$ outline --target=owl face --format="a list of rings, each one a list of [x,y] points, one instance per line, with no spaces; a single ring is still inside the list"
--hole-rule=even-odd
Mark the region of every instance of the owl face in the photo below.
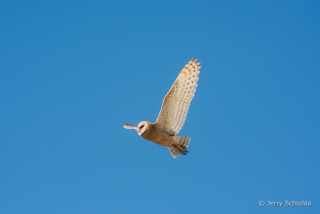
[[[137,131],[140,136],[144,134],[147,130],[149,125],[149,123],[145,121],[143,121],[139,123],[137,127]]]

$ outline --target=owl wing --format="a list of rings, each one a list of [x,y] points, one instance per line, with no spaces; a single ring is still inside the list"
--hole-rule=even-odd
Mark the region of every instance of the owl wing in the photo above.
[[[161,126],[165,131],[171,135],[176,135],[182,128],[184,124],[192,98],[193,98],[196,90],[197,84],[199,78],[200,68],[201,68],[200,63],[196,60],[192,58],[185,66],[181,71],[163,101],[161,109],[158,117],[156,123]]]

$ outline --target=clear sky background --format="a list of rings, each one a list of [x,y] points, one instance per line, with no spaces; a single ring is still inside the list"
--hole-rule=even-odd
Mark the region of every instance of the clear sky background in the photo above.
[[[0,6],[0,214],[38,214],[75,213],[79,214],[208,213],[320,213],[320,112],[320,1],[119,1],[1,1]],[[141,120],[156,121],[162,101],[181,69],[192,58],[198,58],[202,65],[199,84],[184,127],[179,135],[192,137],[188,155],[174,159],[166,148],[144,140],[135,131],[122,129],[124,123],[138,124]],[[269,201],[308,200],[312,202],[312,207],[258,207],[259,200]]]

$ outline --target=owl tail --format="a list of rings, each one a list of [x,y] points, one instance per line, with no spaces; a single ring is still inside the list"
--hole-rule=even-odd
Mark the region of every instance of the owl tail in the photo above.
[[[173,136],[173,137],[176,142],[176,144],[169,147],[168,148],[173,157],[175,158],[182,154],[182,155],[186,155],[188,153],[187,148],[188,147],[191,140],[191,138],[189,137],[183,137]]]

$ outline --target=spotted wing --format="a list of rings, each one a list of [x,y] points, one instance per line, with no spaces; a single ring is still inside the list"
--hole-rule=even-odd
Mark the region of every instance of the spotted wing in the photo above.
[[[196,60],[192,58],[185,66],[181,71],[163,101],[161,109],[158,117],[156,123],[162,127],[171,135],[176,135],[182,128],[186,118],[191,101],[194,96],[196,90],[197,84],[199,78],[198,76],[200,72],[200,63]]]

